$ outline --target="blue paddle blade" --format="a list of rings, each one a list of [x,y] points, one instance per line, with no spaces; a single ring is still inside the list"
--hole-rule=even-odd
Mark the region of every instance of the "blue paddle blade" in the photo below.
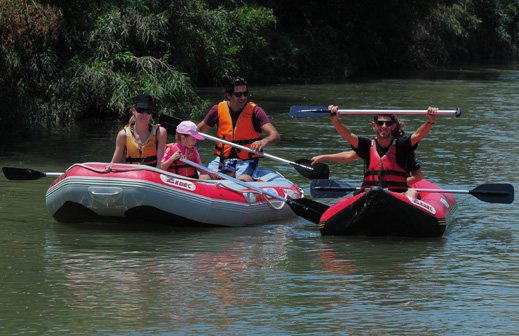
[[[314,118],[328,116],[330,112],[327,106],[299,106],[295,105],[297,106],[291,106],[288,115],[293,118]]]
[[[358,188],[351,185],[346,182],[342,181],[333,180],[325,179],[313,179],[310,186],[311,196],[315,198],[332,198],[343,197],[358,189]]]

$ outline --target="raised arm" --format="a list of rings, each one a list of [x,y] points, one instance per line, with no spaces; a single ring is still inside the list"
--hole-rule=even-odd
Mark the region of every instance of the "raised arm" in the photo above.
[[[357,148],[358,146],[358,136],[351,132],[351,131],[346,125],[342,123],[337,112],[338,110],[338,106],[329,105],[330,114],[330,118],[336,130],[342,138],[349,142],[353,147],[353,148]]]
[[[414,146],[426,136],[436,122],[436,120],[438,108],[436,107],[429,106],[427,112],[426,116],[426,120],[423,124],[418,127],[416,131],[412,134],[410,138],[411,140],[411,145]]]

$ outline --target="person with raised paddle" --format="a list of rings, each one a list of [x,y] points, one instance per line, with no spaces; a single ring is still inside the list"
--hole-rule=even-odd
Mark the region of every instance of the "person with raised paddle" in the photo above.
[[[248,82],[242,77],[237,76],[230,79],[225,88],[225,100],[212,107],[198,127],[200,132],[205,132],[217,125],[217,137],[244,146],[253,151],[261,152],[267,146],[279,143],[280,136],[277,130],[271,122],[265,111],[258,105],[248,100]],[[262,155],[239,149],[219,141],[215,143],[214,159],[209,163],[209,167],[216,171],[220,164],[220,160],[229,159],[237,159],[236,176],[240,179],[246,181],[253,181],[259,163],[259,159]],[[261,138],[263,133],[265,137]]]
[[[120,163],[124,155],[126,163],[135,164],[142,164],[152,166],[161,167],[161,162],[166,144],[167,138],[167,133],[166,129],[158,124],[155,124],[152,118],[153,102],[153,98],[144,92],[135,97],[131,110],[132,115],[126,126],[117,133],[115,148],[111,163]]]
[[[337,131],[345,140],[349,142],[356,155],[364,160],[365,164],[363,184],[361,189],[376,186],[381,186],[393,191],[406,192],[409,196],[416,197],[416,192],[408,189],[410,183],[415,183],[423,178],[415,157],[414,151],[419,141],[425,137],[435,123],[438,109],[434,107],[427,108],[426,121],[410,136],[401,135],[401,125],[394,114],[376,114],[371,125],[376,135],[374,139],[360,137],[353,133],[346,125],[342,123],[337,113],[338,107],[333,105],[329,107],[331,120]],[[344,160],[352,160],[356,157],[350,153],[343,153],[335,157]]]
[[[418,145],[418,140],[413,147],[413,151],[408,154],[406,165],[406,170],[410,172],[407,178],[407,183],[409,186],[423,179],[424,178],[419,161],[416,158],[415,151]],[[312,165],[324,162],[351,162],[360,158],[354,150],[350,150],[337,153],[329,154],[323,154],[311,157]],[[393,118],[395,126],[393,129],[392,133],[395,138],[403,137],[406,133],[403,129],[403,122],[398,117],[394,116]],[[424,132],[428,125],[427,122],[419,126],[419,127],[412,136],[417,137],[414,139],[422,139],[428,132]],[[406,193],[410,196],[415,197],[417,196],[415,192],[410,190]]]

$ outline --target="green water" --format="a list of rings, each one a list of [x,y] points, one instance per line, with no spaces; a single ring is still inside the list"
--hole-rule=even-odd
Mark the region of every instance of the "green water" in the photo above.
[[[516,201],[511,205],[485,203],[469,195],[458,195],[457,216],[442,239],[418,239],[335,237],[321,237],[315,225],[299,217],[285,223],[243,228],[183,228],[154,225],[94,224],[68,225],[55,222],[45,209],[44,196],[51,179],[31,181],[9,181],[0,176],[0,335],[7,335],[289,335],[293,334],[446,335],[509,335],[519,331],[517,244],[519,213]],[[327,118],[290,120],[287,115],[289,105],[320,105],[337,104],[342,108],[377,108],[419,109],[434,104],[448,110],[460,105],[464,112],[460,118],[442,117],[417,150],[427,179],[451,189],[470,189],[482,183],[509,182],[518,188],[519,140],[515,123],[519,109],[519,67],[426,73],[418,77],[360,81],[338,84],[251,87],[252,99],[267,110],[282,136],[281,144],[266,149],[268,153],[291,160],[347,149]],[[110,161],[118,123],[86,121],[66,128],[4,140],[0,147],[1,166],[26,167],[49,172],[62,172],[74,162]],[[332,178],[359,184],[362,169],[360,163],[331,164]],[[263,164],[279,171],[299,184],[309,195],[309,183],[291,167],[277,162],[264,160]],[[370,135],[369,118],[362,116],[342,116],[358,134]],[[413,130],[424,120],[424,116],[404,117],[407,131]],[[200,88],[201,93],[216,103],[221,97],[220,90]],[[212,143],[206,140],[198,146],[205,162],[209,159]]]

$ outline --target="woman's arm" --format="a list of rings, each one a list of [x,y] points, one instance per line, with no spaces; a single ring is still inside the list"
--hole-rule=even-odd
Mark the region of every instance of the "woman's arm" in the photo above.
[[[157,133],[157,164],[157,168],[161,168],[161,163],[164,153],[164,151],[166,147],[167,136],[167,132],[165,128],[161,126],[160,126]]]
[[[124,129],[120,131],[119,131],[116,138],[116,143],[114,152],[113,156],[111,160],[111,163],[120,163],[124,154],[124,152],[126,145],[126,134],[124,130]]]

